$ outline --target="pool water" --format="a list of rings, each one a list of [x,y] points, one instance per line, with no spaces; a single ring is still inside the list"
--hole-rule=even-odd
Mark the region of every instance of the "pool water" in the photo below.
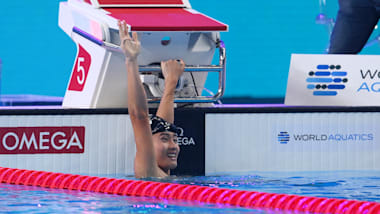
[[[256,210],[222,205],[208,204],[195,202],[168,200],[161,200],[153,198],[124,196],[87,192],[52,189],[18,185],[0,184],[0,213],[113,213],[224,213],[280,213],[268,210]],[[225,175],[190,177],[172,177],[164,179],[149,179],[155,181],[197,185],[264,192],[293,194],[309,196],[350,199],[380,202],[380,171],[374,171],[370,172],[330,172],[286,173],[274,172],[276,173],[248,173],[245,175]],[[121,176],[115,176],[119,178],[134,179]]]
[[[204,204],[194,202],[190,202],[169,200],[160,200],[144,197],[132,197],[98,193],[52,189],[18,185],[0,184],[0,213],[179,213],[253,213],[273,213],[269,211],[265,211],[214,205]]]
[[[380,202],[380,171],[360,171],[351,172],[314,172],[292,173],[274,172],[276,173],[253,173],[250,175],[235,175],[231,176],[227,175],[195,177],[172,179],[168,182],[173,182],[187,184],[191,184],[214,187],[227,188],[273,193],[290,194],[319,197],[334,198]]]

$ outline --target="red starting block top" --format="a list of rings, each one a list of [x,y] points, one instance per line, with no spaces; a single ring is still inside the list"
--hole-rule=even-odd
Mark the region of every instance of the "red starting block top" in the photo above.
[[[124,20],[130,25],[132,31],[228,31],[228,26],[191,9],[177,8],[102,8],[111,13],[107,14],[117,19]],[[171,2],[180,1],[178,0],[166,0]]]
[[[99,5],[117,5],[121,4],[126,5],[132,5],[136,4],[141,5],[181,5],[183,4],[182,0],[98,0]]]
[[[182,8],[186,7],[186,0],[82,0],[87,3],[101,8],[106,7],[182,7]]]

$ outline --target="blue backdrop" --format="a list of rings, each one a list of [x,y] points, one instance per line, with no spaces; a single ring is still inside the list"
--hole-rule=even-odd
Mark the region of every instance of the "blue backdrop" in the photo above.
[[[315,24],[315,17],[320,11],[318,0],[308,1],[303,0],[281,1],[257,1],[247,0],[235,1],[213,0],[190,0],[193,8],[229,25],[230,29],[229,33],[222,33],[222,38],[226,44],[228,53],[227,87],[225,97],[246,96],[258,98],[284,97],[286,89],[287,77],[291,53],[324,53],[328,42],[328,33],[325,26]],[[0,57],[2,61],[1,94],[33,94],[55,96],[64,96],[66,88],[76,53],[76,47],[72,41],[58,26],[58,18],[59,0],[44,0],[38,1],[21,0],[17,1],[3,1],[0,10],[0,42]],[[337,9],[336,1],[331,1],[329,8],[329,15],[334,15]],[[364,53],[379,53],[377,45],[367,49]],[[215,88],[215,83],[208,81],[207,88]]]

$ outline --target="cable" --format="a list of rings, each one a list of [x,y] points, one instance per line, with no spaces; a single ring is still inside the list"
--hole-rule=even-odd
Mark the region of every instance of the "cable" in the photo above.
[[[195,80],[193,76],[193,74],[191,71],[190,74],[191,75],[194,86],[196,92],[196,96],[199,96],[198,90],[196,85]]]

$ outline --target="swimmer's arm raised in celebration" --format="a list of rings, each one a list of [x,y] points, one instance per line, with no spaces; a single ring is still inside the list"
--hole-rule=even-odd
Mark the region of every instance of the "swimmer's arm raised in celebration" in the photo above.
[[[134,163],[135,177],[139,178],[146,177],[159,177],[160,172],[156,162],[151,131],[148,110],[146,94],[141,81],[138,69],[137,57],[140,52],[140,43],[136,32],[133,32],[132,39],[129,35],[128,28],[124,21],[118,22],[119,28],[119,32],[121,44],[121,47],[126,57],[128,101],[128,111],[132,123],[136,145],[136,158]]]
[[[163,95],[157,112],[156,115],[171,123],[174,123],[174,95],[177,84],[180,77],[184,71],[185,64],[181,59],[179,62],[176,60],[170,60],[165,62],[161,62],[161,66],[162,70],[165,80],[165,86]]]

